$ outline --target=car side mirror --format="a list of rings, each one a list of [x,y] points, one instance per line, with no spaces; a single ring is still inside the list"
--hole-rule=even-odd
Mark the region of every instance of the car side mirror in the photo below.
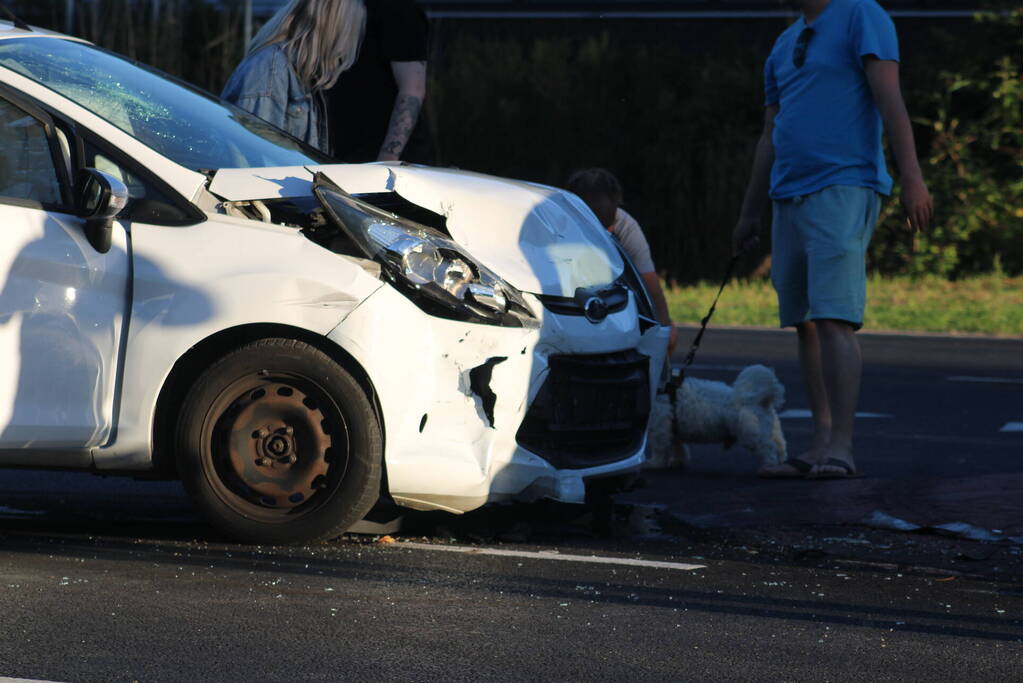
[[[79,170],[76,183],[78,203],[78,216],[85,219],[85,234],[91,245],[100,253],[107,253],[111,247],[112,237],[112,224],[114,219],[127,204],[129,197],[128,189],[120,180],[108,173],[92,168]]]

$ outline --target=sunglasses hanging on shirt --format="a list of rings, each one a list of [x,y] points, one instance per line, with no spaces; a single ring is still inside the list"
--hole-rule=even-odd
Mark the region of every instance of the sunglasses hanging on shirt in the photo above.
[[[814,33],[813,28],[807,27],[802,30],[797,39],[793,52],[793,65],[798,68],[802,67],[805,62],[808,44]]]

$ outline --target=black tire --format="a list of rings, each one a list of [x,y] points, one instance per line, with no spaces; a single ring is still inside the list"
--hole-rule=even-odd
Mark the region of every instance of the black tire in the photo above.
[[[382,439],[379,421],[362,387],[348,372],[323,352],[302,342],[278,337],[252,342],[225,356],[204,371],[186,396],[177,427],[177,461],[183,484],[204,517],[213,525],[238,541],[260,544],[306,543],[336,537],[361,520],[378,499],[382,466]]]

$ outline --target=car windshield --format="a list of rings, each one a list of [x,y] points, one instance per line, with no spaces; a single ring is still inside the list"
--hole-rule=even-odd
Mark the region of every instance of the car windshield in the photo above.
[[[302,165],[330,161],[326,156],[248,113],[203,91],[172,79],[154,70],[91,45],[61,39],[20,38],[0,40],[0,65],[27,77],[84,107],[173,161],[191,170]]]

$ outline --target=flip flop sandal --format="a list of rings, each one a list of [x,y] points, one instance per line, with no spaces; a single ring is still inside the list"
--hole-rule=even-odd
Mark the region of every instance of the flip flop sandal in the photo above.
[[[843,472],[819,472],[816,474],[806,476],[809,479],[846,479],[863,477],[862,473],[858,472],[852,465],[842,460],[835,458],[829,458],[818,465],[839,468]]]
[[[805,478],[813,468],[814,465],[798,458],[789,458],[778,465],[786,465],[795,470],[790,472],[759,473],[758,476],[764,479],[801,479]]]

